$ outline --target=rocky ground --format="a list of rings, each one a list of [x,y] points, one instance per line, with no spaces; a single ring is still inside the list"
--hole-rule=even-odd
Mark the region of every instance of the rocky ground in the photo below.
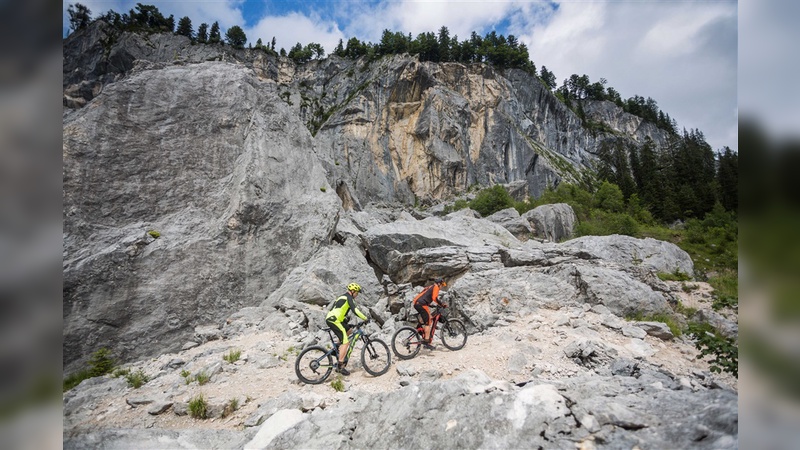
[[[458,351],[449,351],[437,340],[436,350],[423,350],[413,360],[401,361],[394,356],[389,372],[379,377],[371,377],[351,358],[351,376],[343,378],[345,391],[339,392],[332,387],[333,376],[321,385],[305,385],[298,380],[293,365],[300,346],[289,331],[259,330],[208,342],[184,351],[126,365],[133,372],[141,370],[151,379],[138,389],[130,388],[124,378],[104,377],[87,381],[65,394],[64,438],[68,444],[72,436],[104,430],[156,429],[161,430],[249,430],[253,430],[279,409],[296,408],[305,411],[330,408],[343,401],[404,389],[408,386],[429,381],[451,379],[475,370],[482,371],[491,379],[516,384],[536,380],[563,380],[590,374],[601,374],[620,361],[635,361],[673,376],[683,389],[695,391],[713,389],[738,390],[737,380],[729,375],[711,373],[707,362],[696,359],[697,349],[685,338],[666,340],[645,334],[634,322],[627,322],[609,313],[606,307],[575,304],[557,309],[540,309],[500,320],[496,326],[469,336],[466,346]],[[186,413],[188,401],[200,394],[208,401],[211,419],[193,419]],[[681,294],[685,303],[699,307],[710,302],[709,287],[703,283],[695,283],[699,288]],[[200,371],[211,375],[210,380],[202,385],[190,379]],[[223,356],[238,350],[243,353],[235,363],[224,361]],[[234,398],[238,404],[236,411],[222,411]],[[388,343],[391,337],[376,333]]]

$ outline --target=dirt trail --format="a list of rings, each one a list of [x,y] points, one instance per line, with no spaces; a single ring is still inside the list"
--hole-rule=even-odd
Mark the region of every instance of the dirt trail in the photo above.
[[[350,396],[366,395],[400,389],[402,379],[449,379],[468,369],[480,369],[493,379],[510,381],[514,383],[534,379],[556,380],[590,372],[565,356],[564,348],[575,339],[584,339],[585,330],[574,328],[562,319],[576,313],[576,308],[557,310],[541,309],[530,315],[507,319],[509,325],[491,328],[481,333],[469,335],[465,348],[458,351],[447,350],[436,336],[436,350],[422,349],[416,358],[404,362],[392,355],[392,367],[384,376],[372,377],[361,368],[355,352],[349,368],[353,374],[345,378],[345,392],[337,392],[331,385],[334,375],[321,385],[305,385],[298,380],[294,372],[295,351],[292,339],[272,331],[244,335],[228,340],[213,341],[178,354],[169,354],[131,365],[133,370],[142,369],[152,380],[138,389],[127,388],[124,392],[113,392],[92,405],[86,405],[81,413],[65,417],[65,427],[96,428],[152,428],[177,429],[202,427],[212,429],[242,429],[246,420],[266,401],[290,391],[303,396],[312,393],[322,398],[322,405],[330,405]],[[693,378],[700,371],[734,389],[738,389],[737,380],[726,374],[710,374],[707,362],[695,360],[697,352],[693,346],[678,340],[664,341],[647,335],[644,340],[654,352],[646,361],[681,377]],[[149,415],[146,406],[132,407],[125,401],[132,398],[160,401],[186,402],[201,393],[209,402],[224,403],[232,399],[239,399],[239,409],[228,417],[200,421],[187,416],[178,416],[170,409],[159,415]],[[589,311],[580,316],[596,339],[618,351],[617,357],[635,358],[627,346],[633,339],[601,324],[601,316]],[[188,384],[180,372],[192,372],[221,361],[223,370],[202,386],[195,381]],[[233,364],[223,361],[222,356],[233,349],[242,350],[242,359]],[[175,357],[187,361],[187,365],[174,369],[164,368]],[[398,369],[415,374],[410,377],[398,374]],[[360,342],[354,350],[360,352]],[[562,325],[555,325],[560,318]]]

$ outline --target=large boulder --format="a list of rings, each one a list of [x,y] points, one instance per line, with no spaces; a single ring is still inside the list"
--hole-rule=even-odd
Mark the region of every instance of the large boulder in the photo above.
[[[650,238],[639,239],[623,235],[612,235],[608,236],[585,236],[570,240],[562,244],[564,247],[583,250],[604,259],[624,264],[648,267],[658,272],[672,273],[678,271],[690,276],[694,275],[693,263],[688,253],[671,243]]]
[[[534,236],[554,242],[558,242],[572,237],[577,220],[575,213],[570,205],[563,203],[542,205],[524,213],[521,217],[527,220],[532,227]]]
[[[419,221],[400,221],[375,226],[367,230],[362,237],[370,259],[385,273],[390,275],[395,282],[424,282],[427,278],[439,276],[449,276],[463,271],[466,266],[464,251],[456,249],[447,249],[433,250],[442,247],[474,247],[485,246],[490,248],[519,246],[520,242],[502,226],[489,221],[463,216],[457,216],[444,221],[436,216]],[[445,273],[425,264],[424,261],[440,261],[439,265],[453,267]],[[413,270],[409,272],[408,268],[411,263],[424,270]],[[451,259],[451,263],[442,262]]]
[[[533,232],[533,230],[528,220],[522,218],[515,208],[508,208],[494,213],[486,218],[488,220],[500,224],[516,237],[523,241],[528,240]]]

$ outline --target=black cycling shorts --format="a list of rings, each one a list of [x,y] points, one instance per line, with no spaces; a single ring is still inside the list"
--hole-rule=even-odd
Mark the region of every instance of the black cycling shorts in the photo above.
[[[431,324],[431,317],[429,307],[426,305],[415,304],[414,307],[418,312],[421,320],[424,324],[429,325]]]

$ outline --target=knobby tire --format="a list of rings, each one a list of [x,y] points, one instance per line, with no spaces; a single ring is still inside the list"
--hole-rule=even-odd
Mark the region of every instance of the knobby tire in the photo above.
[[[414,327],[405,326],[396,331],[392,339],[392,349],[399,359],[406,360],[414,358],[420,351],[422,341],[422,337]]]
[[[459,350],[465,346],[467,339],[466,327],[465,327],[464,323],[457,319],[449,319],[443,325],[440,330],[436,330],[441,334],[441,339],[444,346],[452,351]]]
[[[299,379],[305,383],[310,384],[319,384],[325,381],[330,375],[333,370],[334,359],[329,350],[319,346],[314,346],[304,349],[298,356],[295,363],[295,372]],[[314,363],[318,360],[318,366]]]
[[[369,374],[377,377],[384,374],[389,370],[391,362],[391,357],[388,345],[383,341],[379,339],[370,339],[369,343],[363,346],[361,354],[361,362],[363,367]]]

